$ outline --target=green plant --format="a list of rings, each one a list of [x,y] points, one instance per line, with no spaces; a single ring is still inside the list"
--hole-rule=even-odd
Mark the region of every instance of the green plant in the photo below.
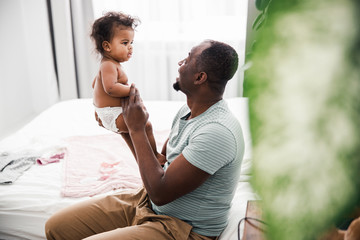
[[[265,220],[268,224],[268,240],[302,240],[315,239],[330,226],[335,224],[360,201],[360,180],[358,173],[360,166],[360,93],[360,30],[357,26],[360,21],[360,3],[355,0],[272,0],[270,4],[261,3],[262,15],[254,26],[258,26],[256,36],[256,46],[248,60],[252,62],[252,66],[245,73],[244,96],[249,98],[250,108],[250,123],[253,142],[253,170],[252,185],[261,198]]]
[[[254,21],[252,25],[252,29],[257,30],[265,23],[268,10],[269,5],[271,1],[272,0],[256,0],[255,3],[256,8],[261,12]]]

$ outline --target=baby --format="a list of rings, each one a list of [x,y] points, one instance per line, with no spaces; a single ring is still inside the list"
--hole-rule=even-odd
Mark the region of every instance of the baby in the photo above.
[[[120,63],[127,61],[131,58],[133,51],[134,30],[140,22],[139,19],[120,12],[108,12],[102,17],[98,19],[93,23],[91,37],[95,43],[96,50],[101,56],[101,60],[100,69],[92,84],[93,90],[93,102],[95,106],[95,115],[96,119],[101,125],[107,129],[117,133],[127,133],[128,130],[123,118],[120,98],[129,96],[130,88],[127,76]],[[148,138],[156,156],[160,158],[161,154],[157,153],[156,146],[150,122],[148,122],[146,127]],[[135,153],[131,141],[126,141],[135,156]]]

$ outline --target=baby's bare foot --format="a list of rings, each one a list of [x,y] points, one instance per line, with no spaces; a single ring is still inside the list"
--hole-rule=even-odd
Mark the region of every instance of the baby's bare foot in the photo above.
[[[156,156],[159,163],[163,166],[167,161],[166,157],[162,154],[161,153],[157,153]]]

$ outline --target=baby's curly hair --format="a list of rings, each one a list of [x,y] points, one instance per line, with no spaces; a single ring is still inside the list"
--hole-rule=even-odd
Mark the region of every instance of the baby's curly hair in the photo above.
[[[125,28],[132,28],[133,30],[140,24],[140,20],[136,17],[131,16],[121,12],[106,12],[104,16],[96,20],[95,21],[92,26],[92,30],[90,36],[95,43],[96,50],[103,56],[104,50],[102,46],[103,41],[108,41],[110,42],[114,34],[114,27],[119,27],[123,26]]]

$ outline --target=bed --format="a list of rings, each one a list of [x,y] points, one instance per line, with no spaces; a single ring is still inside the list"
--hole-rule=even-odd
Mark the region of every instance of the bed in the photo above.
[[[22,128],[13,134],[0,141],[0,156],[1,162],[8,157],[17,155],[19,159],[25,156],[31,156],[32,161],[24,171],[9,182],[0,184],[0,239],[45,239],[44,230],[44,225],[47,219],[56,211],[71,204],[96,196],[110,194],[128,188],[137,187],[131,177],[137,176],[135,161],[130,152],[118,134],[112,133],[98,126],[94,118],[92,99],[75,99],[57,103],[43,112]],[[231,98],[226,100],[230,108],[239,120],[243,129],[245,141],[245,152],[241,170],[241,176],[231,208],[229,224],[220,237],[221,240],[238,239],[238,223],[245,215],[247,201],[258,198],[249,184],[251,161],[251,139],[249,131],[248,102],[246,98]],[[172,119],[176,112],[184,103],[180,101],[144,101],[150,116],[158,146],[162,145],[170,128]],[[109,156],[109,161],[104,157],[101,162],[96,162],[102,170],[102,175],[85,175],[97,169],[93,160],[97,155],[91,152],[104,147],[98,144],[99,139],[105,139],[122,144],[121,153],[125,159],[121,159],[122,169],[112,162],[114,156]],[[129,173],[127,178],[123,178],[119,181],[111,179],[111,171],[117,171],[118,177],[124,172]],[[112,182],[105,188],[99,188],[92,184],[97,181],[103,181]],[[78,164],[82,168],[72,166],[66,156],[82,160]],[[67,182],[86,184],[86,188],[74,184],[68,188]],[[116,185],[114,182],[128,182],[128,185]],[[72,179],[67,175],[76,175],[80,180]],[[242,235],[243,226],[240,226],[240,238]],[[81,145],[84,141],[92,144]]]

